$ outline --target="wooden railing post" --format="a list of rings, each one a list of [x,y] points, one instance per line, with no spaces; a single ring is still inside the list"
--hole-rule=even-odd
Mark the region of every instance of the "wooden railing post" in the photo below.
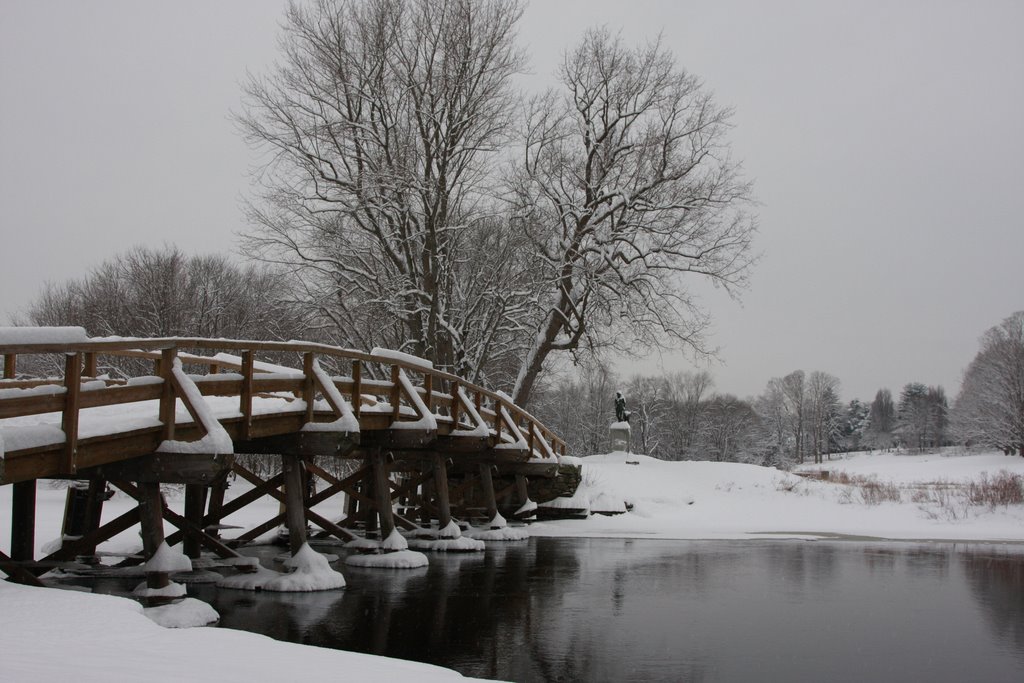
[[[248,440],[251,432],[252,420],[253,379],[254,365],[254,359],[252,350],[244,350],[241,355],[242,385],[240,393],[240,411],[243,417],[242,425],[242,440]]]
[[[66,355],[65,374],[65,403],[62,418],[62,429],[65,434],[65,446],[62,471],[67,474],[74,474],[76,470],[77,448],[79,417],[79,404],[81,385],[81,356],[77,353],[70,353]]]
[[[355,417],[359,419],[361,412],[361,362],[358,360],[352,360],[352,376],[353,380],[351,402],[353,412]]]
[[[424,389],[425,393],[424,400],[428,410],[428,413],[433,414],[434,410],[433,405],[433,376],[427,371],[424,375]]]
[[[14,379],[16,376],[16,354],[4,354],[4,360],[3,379]]]
[[[97,356],[96,352],[86,352],[84,355],[85,359],[84,376],[95,378],[97,375]]]
[[[459,396],[459,381],[454,381],[451,385],[451,404],[450,413],[452,421],[452,429],[458,429],[459,414],[461,402]]]
[[[311,352],[306,352],[303,356],[303,371],[304,375],[303,388],[303,399],[306,403],[305,412],[305,423],[313,422],[315,396],[314,365],[314,354]]]
[[[400,399],[401,393],[400,376],[401,368],[397,365],[392,365],[391,370],[391,379],[392,385],[390,393],[390,401],[392,409],[391,419],[392,423],[398,421],[400,416]]]
[[[175,435],[176,409],[176,395],[172,378],[174,362],[177,352],[176,346],[161,350],[161,356],[158,366],[163,383],[160,400],[159,411],[159,418],[163,426],[162,439],[167,440],[173,440]]]

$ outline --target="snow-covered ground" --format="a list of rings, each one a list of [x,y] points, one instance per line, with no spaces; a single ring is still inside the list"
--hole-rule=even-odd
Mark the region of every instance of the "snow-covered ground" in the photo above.
[[[859,454],[803,468],[828,471],[833,481],[819,481],[761,467],[727,463],[661,461],[642,456],[614,453],[583,458],[583,482],[574,503],[590,504],[594,509],[614,509],[627,504],[632,511],[614,516],[594,515],[587,519],[533,523],[530,535],[676,538],[680,539],[805,538],[863,538],[1024,542],[1024,505],[1004,506],[969,505],[963,494],[965,484],[1003,471],[1024,476],[1024,459],[995,453],[968,455]],[[222,629],[169,630],[158,625],[130,600],[65,591],[26,588],[0,582],[0,627],[5,635],[5,656],[0,658],[0,680],[48,680],[73,672],[78,680],[119,680],[146,672],[147,680],[263,680],[279,677],[343,675],[354,680],[454,680],[462,677],[451,671],[426,665],[277,642],[258,635]],[[37,553],[59,535],[65,491],[40,484],[37,496]],[[266,497],[224,521],[241,527],[252,526],[276,514],[278,502]],[[142,549],[136,530],[120,534],[101,548],[107,552],[130,553]],[[861,485],[873,480],[901,500],[873,503]],[[120,494],[105,505],[104,519],[111,519],[135,504]],[[342,516],[341,497],[317,508],[326,517]],[[0,549],[10,549],[10,527],[0,517]],[[0,511],[10,510],[11,486],[0,487]],[[245,493],[249,486],[239,483],[229,489],[229,498]],[[180,510],[183,501],[171,494],[170,505]],[[56,643],[64,650],[59,657],[53,656]],[[223,661],[231,661],[231,669],[219,668]]]
[[[839,535],[903,540],[918,539],[1024,541],[1024,506],[996,507],[966,505],[953,484],[980,480],[984,473],[992,477],[1002,470],[1024,476],[1024,458],[992,453],[969,455],[858,454],[799,469],[849,474],[857,481],[872,479],[880,484],[893,483],[899,488],[902,502],[868,503],[860,486],[807,479],[773,469],[732,463],[662,461],[643,456],[614,453],[583,458],[583,482],[576,497],[603,504],[620,500],[632,506],[632,512],[614,516],[592,515],[589,519],[547,522],[531,526],[531,535],[578,537],[582,536],[651,537],[687,539],[729,539],[771,536],[788,537],[832,537]]]

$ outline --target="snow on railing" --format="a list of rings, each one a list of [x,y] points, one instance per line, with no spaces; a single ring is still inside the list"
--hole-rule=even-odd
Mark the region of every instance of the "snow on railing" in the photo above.
[[[359,430],[363,405],[388,406],[389,412],[368,409],[366,418],[379,427],[441,431],[455,436],[488,438],[496,448],[527,450],[531,459],[551,459],[565,454],[565,443],[505,395],[479,387],[406,353],[377,348],[370,353],[309,342],[275,342],[193,338],[125,338],[89,339],[81,328],[0,328],[0,355],[4,355],[4,373],[0,385],[0,431],[6,419],[51,413],[59,415],[59,431],[64,435],[60,471],[73,474],[77,468],[78,424],[82,409],[157,400],[164,441],[174,440],[175,402],[180,399],[211,442],[190,448],[212,447],[220,453],[227,447],[223,436],[212,425],[218,419],[202,412],[203,395],[236,396],[242,421],[240,437],[247,439],[254,415],[254,400],[273,398],[288,405],[288,411],[306,410],[308,422],[344,430]],[[65,377],[36,380],[16,380],[17,355],[65,354]],[[97,355],[148,359],[154,362],[154,375],[124,379],[97,378]],[[304,360],[302,369],[254,358],[257,352],[283,358],[285,354],[300,354]],[[350,363],[351,376],[329,377],[314,356],[331,359],[331,364]],[[316,394],[324,395],[334,414],[333,423],[314,407]],[[185,375],[182,365],[205,367],[210,374]],[[375,368],[384,368],[383,379],[377,379]],[[9,439],[5,445],[8,455],[14,450]],[[410,373],[419,377],[420,385],[414,383]],[[365,367],[374,376],[363,378]]]

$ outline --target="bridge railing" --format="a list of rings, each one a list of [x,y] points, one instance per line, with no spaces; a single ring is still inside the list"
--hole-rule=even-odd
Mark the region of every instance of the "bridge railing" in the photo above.
[[[50,413],[61,414],[61,474],[76,473],[81,411],[90,408],[157,400],[162,440],[175,438],[175,409],[180,399],[196,424],[202,426],[203,410],[188,397],[196,394],[183,384],[189,384],[202,396],[237,396],[243,439],[253,421],[254,398],[285,393],[303,401],[306,423],[342,417],[349,412],[358,421],[360,430],[387,429],[399,422],[429,419],[441,433],[479,436],[499,446],[526,448],[531,458],[551,458],[566,454],[566,443],[505,395],[480,387],[413,357],[388,351],[372,353],[309,342],[276,342],[194,338],[104,339],[67,343],[28,343],[0,344],[0,354],[4,359],[0,393],[0,420]],[[56,353],[65,359],[62,377],[18,379],[18,356]],[[98,374],[100,357],[129,357],[153,362],[153,375],[128,379],[103,377]],[[292,355],[300,362],[299,368],[260,360],[259,355],[278,359]],[[206,371],[199,375],[175,374],[176,363],[184,367],[201,367]],[[319,366],[321,360],[341,374],[327,375]],[[325,400],[331,411],[317,409],[317,396]],[[324,386],[325,377],[333,387]]]

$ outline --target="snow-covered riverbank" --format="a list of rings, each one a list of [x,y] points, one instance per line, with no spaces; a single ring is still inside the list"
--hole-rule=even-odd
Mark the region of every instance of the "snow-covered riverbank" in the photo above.
[[[828,472],[829,481],[819,481],[765,468],[727,463],[661,461],[615,453],[583,458],[583,483],[577,495],[578,502],[609,510],[627,503],[631,510],[624,514],[532,524],[530,534],[562,537],[603,536],[682,539],[793,538],[864,538],[1024,542],[1024,506],[972,505],[966,496],[967,484],[1002,472],[1024,476],[1024,459],[996,454],[962,455],[859,454],[803,469]],[[416,663],[278,642],[257,635],[224,629],[168,630],[146,618],[137,603],[120,598],[15,586],[0,581],[0,624],[9,653],[0,659],[0,680],[41,681],[72,674],[79,680],[116,680],[144,675],[147,680],[259,680],[296,675],[352,678],[360,681],[414,679],[418,681],[466,680],[449,670]],[[38,491],[37,534],[38,553],[59,534],[65,491],[41,484]],[[276,513],[277,502],[266,498],[225,521],[230,524],[251,527]],[[112,539],[103,549],[113,552],[132,552],[142,547],[136,532],[131,530]],[[119,495],[107,504],[104,515],[107,520],[133,506],[133,500]],[[0,487],[0,510],[10,510],[11,487]],[[9,549],[10,524],[0,526],[0,549]],[[321,512],[329,517],[341,512],[341,501],[330,501]],[[249,487],[240,484],[230,488],[229,497],[243,494]],[[179,509],[183,501],[172,499],[168,503]]]

